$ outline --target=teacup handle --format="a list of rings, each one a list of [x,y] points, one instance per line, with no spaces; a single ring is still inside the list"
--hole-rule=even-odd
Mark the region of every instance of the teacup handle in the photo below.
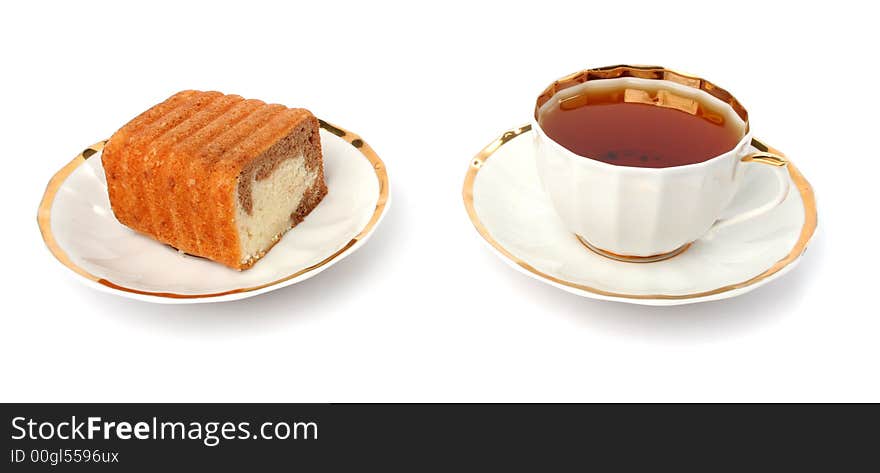
[[[750,210],[745,211],[737,215],[727,218],[717,220],[709,230],[709,235],[722,228],[754,218],[767,212],[777,207],[785,200],[789,193],[790,189],[790,181],[787,169],[788,161],[783,157],[772,153],[764,152],[755,152],[744,157],[740,160],[745,163],[757,163],[770,165],[774,171],[779,183],[778,190],[773,199],[762,205]]]

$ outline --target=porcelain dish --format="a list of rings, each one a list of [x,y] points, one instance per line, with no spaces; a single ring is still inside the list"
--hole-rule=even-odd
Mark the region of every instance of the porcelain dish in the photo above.
[[[357,135],[321,120],[321,135],[326,179],[329,191],[326,197],[304,221],[285,235],[265,257],[249,270],[237,271],[205,259],[185,254],[120,224],[113,215],[107,193],[106,181],[100,159],[105,140],[87,148],[56,174],[49,183],[38,211],[38,223],[46,245],[57,259],[76,274],[80,280],[97,289],[140,300],[165,303],[185,303],[235,300],[282,288],[314,276],[349,255],[365,243],[389,208],[389,183],[384,164],[368,144]]]
[[[678,255],[663,261],[640,263],[617,261],[591,251],[564,226],[538,176],[535,159],[535,134],[530,124],[506,132],[484,149],[471,161],[464,183],[463,196],[466,209],[474,226],[496,254],[520,272],[551,285],[585,297],[649,305],[671,305],[723,299],[751,291],[791,270],[805,251],[817,225],[817,212],[814,194],[807,181],[790,160],[787,168],[792,190],[780,205],[764,214],[735,225],[726,226],[695,241]],[[776,174],[765,165],[744,168],[739,190],[720,218],[738,214],[769,200],[779,189]],[[751,139],[749,151],[783,154],[757,139]]]

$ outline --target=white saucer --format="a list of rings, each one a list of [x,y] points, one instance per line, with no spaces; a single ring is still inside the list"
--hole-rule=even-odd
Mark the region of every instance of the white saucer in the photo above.
[[[225,301],[245,298],[284,287],[314,276],[359,248],[373,232],[390,205],[388,178],[384,165],[374,151],[359,136],[321,120],[321,135],[328,194],[306,219],[282,238],[269,253],[249,270],[237,271],[205,259],[184,254],[124,226],[116,220],[110,207],[104,173],[100,160],[105,140],[89,147],[58,172],[49,182],[38,212],[38,221],[45,243],[58,260],[79,275],[79,279],[96,288],[126,297],[153,302],[182,303]]]
[[[818,224],[815,197],[808,182],[792,164],[788,165],[793,188],[784,203],[769,213],[746,222],[719,230],[713,237],[698,240],[682,253],[668,260],[650,263],[637,263],[616,261],[594,253],[563,227],[539,181],[535,167],[531,127],[527,125],[507,132],[480,152],[472,161],[465,179],[463,197],[468,214],[478,231],[500,257],[524,274],[570,292],[586,297],[649,305],[673,305],[723,299],[746,293],[780,276],[792,268],[804,252]],[[776,190],[776,177],[760,167],[748,167],[742,186],[727,212],[731,214],[757,206],[769,199]],[[754,139],[751,145],[758,150],[782,154]]]

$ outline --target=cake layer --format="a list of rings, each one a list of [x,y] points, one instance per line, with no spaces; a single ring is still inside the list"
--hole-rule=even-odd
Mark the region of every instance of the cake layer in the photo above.
[[[102,160],[107,178],[109,196],[114,213],[120,222],[185,252],[206,257],[238,269],[246,268],[264,254],[282,233],[298,222],[294,216],[310,191],[323,197],[325,190],[317,119],[307,111],[216,92],[182,91],[136,117],[113,135],[104,149]],[[282,224],[277,216],[287,212],[287,222]],[[321,201],[313,199],[306,213]],[[261,235],[273,233],[269,241]]]
[[[250,213],[239,203],[237,210],[236,219],[241,247],[241,266],[248,266],[261,257],[267,249],[274,245],[291,226],[293,222],[292,218],[306,194],[315,184],[317,173],[306,168],[304,156],[288,159],[281,163],[269,177],[261,180],[254,179],[251,185],[251,195],[252,209]]]

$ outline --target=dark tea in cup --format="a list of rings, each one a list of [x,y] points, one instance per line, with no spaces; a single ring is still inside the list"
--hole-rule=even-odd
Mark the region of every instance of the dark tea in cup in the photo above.
[[[729,113],[692,98],[680,95],[665,89],[621,87],[588,89],[550,104],[538,117],[538,122],[548,137],[577,155],[615,165],[634,167],[661,168],[680,166],[703,162],[732,150],[745,134],[742,121],[729,117]]]

